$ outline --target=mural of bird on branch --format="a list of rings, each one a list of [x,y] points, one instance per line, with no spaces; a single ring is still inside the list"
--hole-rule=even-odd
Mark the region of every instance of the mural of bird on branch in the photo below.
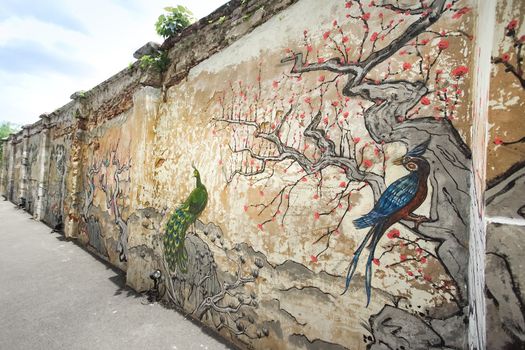
[[[401,220],[413,221],[417,230],[420,223],[430,221],[426,217],[412,214],[425,200],[428,192],[427,181],[430,170],[430,166],[427,160],[422,157],[430,142],[430,138],[408,152],[402,157],[393,162],[397,165],[403,165],[410,173],[394,182],[386,189],[370,212],[354,221],[354,226],[358,229],[371,227],[356,251],[348,269],[345,289],[342,294],[347,292],[356,269],[359,258],[364,248],[368,242],[369,255],[366,263],[365,278],[365,286],[368,306],[370,302],[372,271],[372,264],[376,247],[380,239],[389,227]]]
[[[169,220],[166,226],[166,230],[163,238],[164,254],[168,266],[171,271],[175,271],[177,267],[183,272],[187,272],[187,261],[188,257],[186,249],[184,245],[186,232],[190,225],[193,225],[206,206],[208,198],[208,194],[206,188],[201,180],[199,171],[194,167],[193,175],[196,179],[196,186],[183,204],[174,211]]]

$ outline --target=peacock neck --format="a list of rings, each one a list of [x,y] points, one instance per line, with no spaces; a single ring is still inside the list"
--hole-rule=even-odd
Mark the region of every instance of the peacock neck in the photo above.
[[[196,176],[196,187],[203,187],[203,185],[201,181],[200,176]]]

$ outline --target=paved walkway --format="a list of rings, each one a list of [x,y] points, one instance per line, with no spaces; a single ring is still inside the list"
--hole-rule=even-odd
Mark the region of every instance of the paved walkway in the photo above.
[[[0,349],[10,350],[25,349],[37,350],[72,349],[108,349],[115,350],[138,349],[173,350],[198,349],[229,349],[209,333],[174,311],[166,309],[157,304],[143,305],[141,296],[124,287],[124,278],[121,273],[104,264],[72,242],[64,241],[61,235],[53,233],[47,226],[31,219],[27,213],[16,209],[10,202],[2,201],[0,196]]]

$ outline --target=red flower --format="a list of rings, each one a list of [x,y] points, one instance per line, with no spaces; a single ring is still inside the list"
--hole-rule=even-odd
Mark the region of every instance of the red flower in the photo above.
[[[422,248],[418,247],[417,249],[416,247],[416,252],[417,254],[421,254],[423,252]]]
[[[362,19],[366,21],[368,21],[370,19],[371,15],[368,11],[366,14],[365,12],[362,16]]]
[[[424,278],[425,280],[430,282],[431,280],[432,282],[432,277],[429,275],[424,275]]]
[[[323,58],[318,58],[317,63],[320,64],[324,63],[325,61],[325,59]]]
[[[352,3],[349,1],[345,3],[345,7],[347,8],[351,8],[352,7]]]
[[[278,88],[278,83],[279,85],[278,81],[273,81],[272,84],[273,88]]]
[[[508,24],[507,27],[508,30],[512,30],[516,29],[518,25],[518,20],[516,19],[511,20]]]
[[[510,55],[506,53],[501,56],[501,60],[504,62],[508,62],[510,58]]]
[[[371,261],[377,266],[380,266],[380,262],[379,259],[375,258]]]
[[[458,19],[462,17],[462,16],[470,11],[470,8],[466,7],[463,7],[455,13],[452,17],[454,19]]]
[[[302,183],[303,182],[307,182],[307,178],[306,177],[302,177],[304,178],[301,178]]]
[[[307,49],[308,52],[312,52],[313,51],[313,47],[311,45],[307,45],[306,49]]]
[[[443,39],[441,40],[440,40],[438,44],[438,48],[441,50],[444,50],[448,48],[449,46],[449,42],[447,40]]]
[[[369,168],[373,166],[373,162],[371,160],[367,159],[366,158],[363,162],[363,166],[364,164],[365,168]]]
[[[428,105],[430,104],[430,100],[425,96],[421,99],[421,103],[424,105]]]
[[[408,62],[404,62],[402,67],[405,71],[410,69],[412,68],[412,64]]]
[[[311,262],[316,263],[318,262],[318,258],[316,256],[312,255],[310,257]]]
[[[314,218],[315,220],[319,220],[320,216],[320,213],[319,212],[315,212],[314,214]]]
[[[430,39],[423,39],[421,42],[422,45],[424,45],[428,44],[429,40]]]
[[[310,104],[311,102],[311,98],[309,97],[305,97],[304,100],[305,103]]]
[[[494,144],[499,145],[503,144],[503,140],[499,137],[497,135],[494,139]]]
[[[371,42],[375,42],[376,41],[378,37],[378,33],[376,32],[375,32],[371,35],[370,40]]]
[[[324,75],[320,75],[318,78],[319,83],[320,82],[324,82],[325,80],[325,76]]]
[[[519,40],[521,43],[525,43],[525,35],[522,35],[519,39]]]
[[[246,213],[248,210],[248,205],[244,205],[244,206],[243,208]]]
[[[400,234],[399,230],[395,229],[390,230],[387,234],[387,237],[390,239],[392,239],[400,236]]]
[[[334,20],[333,22],[333,26],[337,26],[338,23],[337,20]]]
[[[342,188],[346,188],[347,185],[346,182],[342,181],[341,183],[340,181],[339,187]]]
[[[466,74],[468,71],[468,67],[464,66],[460,66],[452,70],[452,72],[451,72],[454,77],[459,78]]]
[[[342,42],[345,43],[347,43],[349,41],[349,37],[347,36],[343,36],[342,38]]]
[[[400,259],[402,262],[406,260],[407,259],[406,255],[402,254],[400,255]]]
[[[338,105],[338,101],[332,101],[331,105],[335,107],[339,106]]]
[[[263,231],[263,225],[262,224],[258,224],[257,226],[259,230]]]
[[[427,261],[428,260],[424,257],[423,256],[420,260],[421,263],[426,263]]]
[[[409,276],[413,276],[414,275],[412,271],[407,271],[407,275]]]
[[[355,137],[354,139],[353,137],[353,142],[357,144],[358,143],[362,140],[361,139],[360,137]]]
[[[323,34],[323,39],[326,40],[328,39],[331,33],[332,32],[328,31],[324,33]]]
[[[319,195],[318,194],[314,194],[313,199],[317,200],[319,197]]]

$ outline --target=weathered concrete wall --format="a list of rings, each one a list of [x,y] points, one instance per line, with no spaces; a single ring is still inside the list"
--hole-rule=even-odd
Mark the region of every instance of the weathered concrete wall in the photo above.
[[[510,0],[496,4],[496,22],[492,55],[489,120],[490,129],[488,141],[486,211],[488,220],[486,258],[486,279],[487,329],[491,330],[487,335],[487,349],[514,349],[525,348],[525,279],[523,257],[525,242],[525,130],[523,123],[523,111],[525,107],[525,76],[523,72],[523,46],[525,42],[525,2]]]
[[[517,121],[523,98],[520,80],[502,68],[521,54],[521,31],[504,37],[512,18],[523,18],[523,6],[501,0],[493,11],[473,1],[396,2],[396,6],[354,1],[238,1],[233,1],[163,44],[171,63],[166,72],[144,71],[136,63],[89,91],[72,95],[73,101],[6,141],[1,189],[15,204],[23,196],[32,215],[61,230],[127,273],[127,283],[139,292],[153,287],[149,274],[157,268],[163,272],[162,288],[168,301],[242,347],[262,349],[459,349],[484,347],[484,304],[475,299],[487,288],[488,349],[522,345],[524,327],[519,258],[520,226],[488,224],[486,277],[482,268],[485,225],[483,194],[486,171],[489,187],[486,198],[488,215],[522,220],[522,196],[518,196],[523,157],[514,155],[502,161],[501,153],[514,152],[524,143],[509,141],[520,137],[523,127]],[[479,15],[497,21],[492,57],[518,49],[499,63],[495,58],[491,80],[483,52],[493,42],[476,39],[483,30]],[[196,188],[194,166],[208,192],[203,211],[199,208]],[[483,102],[489,88],[491,95],[489,114]],[[490,127],[491,140],[485,155],[485,133]],[[512,38],[518,45],[503,44]]]

